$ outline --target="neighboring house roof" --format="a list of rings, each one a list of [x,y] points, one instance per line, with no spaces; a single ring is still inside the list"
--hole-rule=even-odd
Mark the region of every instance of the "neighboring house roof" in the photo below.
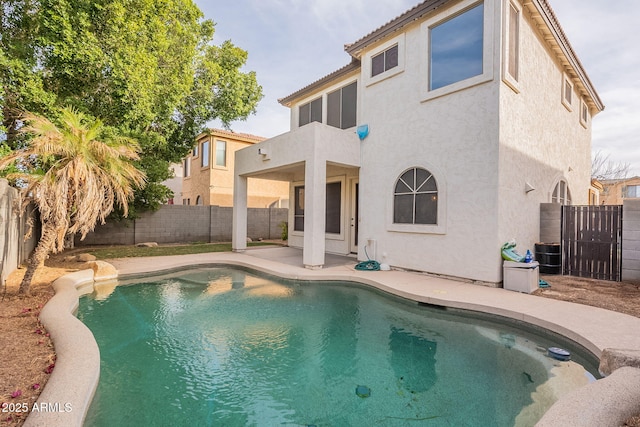
[[[600,180],[599,182],[603,185],[614,185],[619,183],[623,183],[638,180],[640,180],[640,176],[633,176],[635,177],[626,178],[614,179]]]
[[[196,140],[199,140],[206,136],[216,136],[224,138],[228,138],[252,143],[257,143],[263,141],[268,138],[245,133],[237,133],[229,130],[217,129],[209,129],[197,136]]]
[[[540,24],[539,28],[562,64],[565,66],[567,74],[578,81],[578,87],[588,99],[587,103],[596,114],[604,109],[604,105],[576,55],[547,0],[530,0],[524,4],[532,14],[533,19]],[[351,55],[353,59],[350,64],[279,100],[282,105],[289,106],[294,99],[301,97],[314,91],[326,83],[359,67],[361,54],[366,48],[375,43],[402,29],[453,0],[426,0],[353,43],[345,45],[345,51]]]

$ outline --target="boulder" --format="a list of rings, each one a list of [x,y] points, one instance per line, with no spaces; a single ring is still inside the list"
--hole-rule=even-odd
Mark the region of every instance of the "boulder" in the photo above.
[[[139,243],[134,246],[138,247],[157,247],[158,245],[158,243],[154,242],[146,242],[142,243]]]
[[[80,262],[86,262],[95,261],[96,259],[96,257],[90,254],[80,254],[75,257],[75,261]]]
[[[600,359],[599,371],[603,376],[608,376],[619,368],[627,366],[630,367],[640,368],[640,350],[622,349],[612,349],[608,348],[603,350]]]
[[[118,277],[118,272],[116,268],[112,265],[106,262],[102,261],[93,261],[89,263],[90,268],[94,270],[94,281],[97,282],[101,281],[110,280]]]

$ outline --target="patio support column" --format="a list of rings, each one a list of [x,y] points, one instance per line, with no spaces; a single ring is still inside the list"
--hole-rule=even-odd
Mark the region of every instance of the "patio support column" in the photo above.
[[[248,178],[240,175],[234,175],[234,181],[233,204],[232,246],[232,250],[235,252],[245,252],[247,245],[247,198]]]
[[[325,226],[326,218],[325,214],[326,206],[326,162],[323,158],[314,157],[305,161],[304,229],[303,248],[303,263],[306,268],[315,269],[320,269],[324,265],[325,259]]]

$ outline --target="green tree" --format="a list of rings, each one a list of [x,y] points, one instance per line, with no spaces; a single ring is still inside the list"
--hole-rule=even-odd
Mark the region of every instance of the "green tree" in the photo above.
[[[26,123],[19,131],[23,134],[31,136],[26,145],[0,160],[0,168],[16,165],[20,172],[19,177],[25,202],[33,201],[39,209],[42,223],[42,235],[35,250],[28,261],[28,267],[19,289],[20,294],[28,294],[33,276],[37,268],[43,264],[49,253],[63,251],[65,236],[79,233],[83,239],[88,232],[93,230],[98,221],[103,223],[116,204],[120,205],[126,215],[128,202],[133,196],[134,187],[143,186],[145,179],[144,173],[138,170],[132,162],[138,159],[138,145],[133,139],[117,135],[100,121],[66,107],[60,113],[60,118],[57,125],[43,117],[29,114],[19,118]]]
[[[245,119],[254,112],[263,92],[254,73],[241,71],[247,60],[247,52],[226,41],[218,46],[213,44],[214,22],[204,19],[202,13],[191,0],[4,0],[0,5],[0,80],[3,121],[7,144],[14,149],[25,143],[24,134],[20,132],[19,111],[29,111],[52,118],[57,108],[67,106],[94,117],[100,117],[107,126],[135,136],[141,147],[141,166],[149,176],[147,186],[137,191],[135,207],[139,209],[152,208],[165,201],[170,192],[159,183],[168,176],[169,163],[178,161],[188,153],[208,121],[219,118],[227,127],[232,121]]]

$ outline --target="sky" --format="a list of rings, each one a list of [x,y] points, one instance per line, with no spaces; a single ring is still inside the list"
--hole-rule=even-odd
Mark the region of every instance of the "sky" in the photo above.
[[[349,63],[351,58],[342,47],[361,38],[417,4],[420,0],[296,0],[194,0],[207,18],[216,22],[215,45],[227,40],[248,51],[248,60],[244,71],[256,71],[258,82],[263,88],[264,97],[257,107],[257,113],[246,120],[233,122],[231,126],[233,131],[271,137],[287,132],[290,128],[289,109],[279,104],[277,100],[288,95]],[[599,151],[615,164],[629,163],[631,176],[640,175],[640,36],[636,25],[640,18],[640,0],[549,0],[567,37],[605,106],[605,110],[593,118],[592,126],[592,152]],[[220,127],[220,123],[212,122],[209,126]]]

